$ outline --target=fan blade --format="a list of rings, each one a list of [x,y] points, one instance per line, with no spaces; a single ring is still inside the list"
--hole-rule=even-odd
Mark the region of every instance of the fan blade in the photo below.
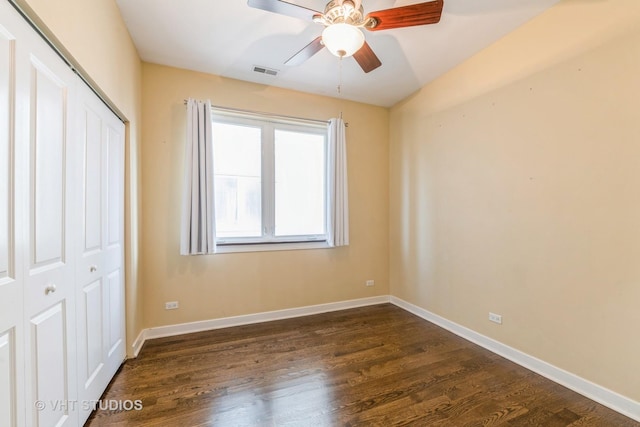
[[[312,21],[313,17],[317,15],[321,15],[321,12],[310,9],[294,4],[279,0],[248,0],[248,6],[259,9],[284,15],[290,16],[309,21]]]
[[[364,44],[353,56],[366,74],[382,65],[381,61],[379,59],[375,54],[366,41]]]
[[[317,38],[296,53],[285,62],[286,65],[291,66],[295,66],[299,65],[303,63],[324,48],[324,44],[322,42],[322,37],[318,36]]]
[[[439,22],[442,13],[443,5],[443,0],[433,1],[400,7],[372,12],[366,17],[375,19],[378,23],[371,27],[367,27],[368,30],[375,31],[396,28],[432,24]]]

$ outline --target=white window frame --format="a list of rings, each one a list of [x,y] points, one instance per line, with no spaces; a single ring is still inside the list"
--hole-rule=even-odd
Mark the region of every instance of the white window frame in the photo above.
[[[328,158],[328,122],[291,118],[255,113],[230,111],[212,108],[212,122],[260,128],[261,132],[261,191],[262,237],[234,237],[220,238],[216,236],[216,253],[263,251],[328,248],[327,238],[328,222],[327,224],[328,188],[327,164]],[[325,166],[324,183],[324,233],[320,234],[291,236],[275,236],[275,130],[310,133],[324,136],[324,162]]]

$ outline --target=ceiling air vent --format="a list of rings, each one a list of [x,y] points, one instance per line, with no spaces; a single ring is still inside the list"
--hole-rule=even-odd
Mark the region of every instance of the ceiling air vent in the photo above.
[[[259,66],[254,66],[253,71],[256,72],[272,76],[276,76],[278,74],[278,70],[272,69],[267,67]]]

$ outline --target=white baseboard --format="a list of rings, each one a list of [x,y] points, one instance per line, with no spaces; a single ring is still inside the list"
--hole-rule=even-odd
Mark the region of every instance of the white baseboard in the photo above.
[[[133,359],[137,357],[146,339],[146,329],[142,329],[139,334],[132,344],[131,349],[133,357]]]
[[[201,321],[164,326],[146,329],[141,332],[132,345],[132,352],[136,358],[143,345],[146,340],[151,339],[230,327],[298,317],[371,305],[389,303],[390,299],[389,295],[371,297],[337,302],[280,310],[244,315]]]
[[[637,421],[640,421],[640,402],[635,401],[541,360],[499,342],[458,324],[450,321],[429,311],[391,295],[390,302],[395,305],[445,329],[482,347],[545,377],[609,408]]]

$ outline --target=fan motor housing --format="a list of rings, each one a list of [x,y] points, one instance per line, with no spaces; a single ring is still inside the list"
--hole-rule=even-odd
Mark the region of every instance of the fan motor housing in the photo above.
[[[337,23],[347,23],[356,26],[360,26],[364,24],[364,10],[360,1],[355,2],[351,0],[332,0],[327,4],[323,15],[325,23],[325,25],[329,25]]]

